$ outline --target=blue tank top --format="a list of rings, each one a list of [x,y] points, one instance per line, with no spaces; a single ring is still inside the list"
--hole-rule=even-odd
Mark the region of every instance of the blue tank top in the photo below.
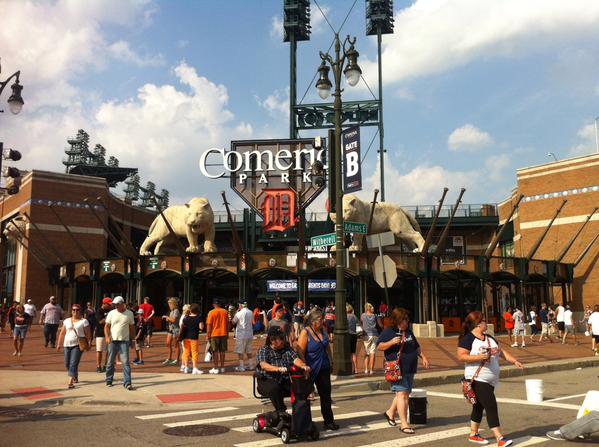
[[[308,336],[308,343],[306,353],[306,362],[312,371],[312,377],[316,378],[322,369],[323,370],[330,369],[330,363],[327,351],[327,347],[329,344],[329,339],[327,335],[322,333],[316,335],[315,339],[311,330],[307,330]]]

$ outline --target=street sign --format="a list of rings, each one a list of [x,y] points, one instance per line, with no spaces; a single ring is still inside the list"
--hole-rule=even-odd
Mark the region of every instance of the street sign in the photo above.
[[[387,255],[377,256],[374,262],[373,269],[374,277],[377,283],[381,288],[391,287],[397,278],[397,274],[396,265],[394,261]],[[385,275],[386,277],[386,285],[385,282]]]
[[[367,224],[354,222],[345,221],[344,224],[344,231],[349,233],[362,234],[367,234]]]
[[[311,238],[311,246],[316,247],[327,246],[331,246],[336,244],[336,234],[334,233],[329,233],[331,234],[326,234],[318,236],[312,237]]]
[[[374,234],[367,236],[366,240],[368,248],[378,248],[384,246],[391,245],[395,245],[395,237],[392,231],[387,232]]]

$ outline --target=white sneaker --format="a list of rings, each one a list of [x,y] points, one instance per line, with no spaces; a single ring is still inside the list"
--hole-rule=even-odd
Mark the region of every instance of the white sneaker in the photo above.
[[[522,344],[521,347],[524,348],[526,347],[526,344]]]
[[[236,366],[234,370],[237,372],[243,372],[247,370],[242,366],[238,366],[237,368]]]
[[[518,345],[519,344],[515,343],[510,346],[512,347],[518,347]]]
[[[192,372],[193,375],[200,375],[204,373],[203,371],[196,368],[194,368]]]
[[[186,366],[182,364],[180,368],[180,371],[183,372],[185,371],[186,367]]]
[[[183,373],[188,374],[189,374],[193,371],[189,368],[185,367],[185,370],[184,368]]]
[[[219,372],[220,371],[216,368],[213,368],[209,370],[209,374],[218,374]]]
[[[220,368],[220,373],[225,373],[225,368]]]

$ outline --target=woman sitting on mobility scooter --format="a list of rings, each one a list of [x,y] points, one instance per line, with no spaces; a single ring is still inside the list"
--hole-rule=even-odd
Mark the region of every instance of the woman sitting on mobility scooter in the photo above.
[[[257,356],[256,380],[258,392],[262,395],[270,398],[275,410],[272,412],[258,415],[253,424],[254,431],[259,432],[263,430],[282,436],[283,442],[287,443],[292,435],[291,428],[298,425],[292,422],[292,417],[287,413],[284,398],[291,396],[291,386],[290,371],[304,371],[306,375],[310,372],[310,367],[305,364],[289,346],[286,334],[279,326],[273,326],[268,331],[265,346],[259,349]],[[309,419],[308,425],[312,426],[311,418],[308,410],[307,415]],[[298,436],[304,433],[293,433],[293,436]],[[315,432],[312,436],[318,436]]]

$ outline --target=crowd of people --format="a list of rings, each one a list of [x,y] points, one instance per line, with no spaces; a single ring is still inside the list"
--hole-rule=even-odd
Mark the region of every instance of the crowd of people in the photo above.
[[[167,332],[166,341],[168,355],[161,365],[178,366],[183,374],[202,375],[201,359],[213,365],[208,374],[225,373],[224,363],[230,332],[234,331],[235,351],[239,362],[234,371],[256,370],[258,392],[269,397],[276,411],[286,411],[283,398],[289,394],[290,387],[288,369],[292,364],[303,369],[320,397],[321,412],[326,429],[335,430],[339,428],[334,419],[331,394],[332,351],[336,309],[332,302],[322,308],[298,301],[291,307],[276,296],[271,307],[257,305],[252,312],[243,300],[237,306],[227,305],[219,298],[212,299],[212,310],[204,317],[198,304],[185,304],[180,310],[178,298],[167,298],[168,313],[158,318],[148,296],[140,306],[126,303],[122,296],[103,299],[99,308],[72,304],[68,317],[52,296],[39,313],[32,302],[16,303],[2,314],[2,331],[7,320],[10,324],[15,356],[21,356],[28,331],[35,319],[43,326],[44,347],[64,351],[64,362],[68,377],[68,389],[74,388],[78,382],[80,360],[86,351],[96,346],[96,372],[105,374],[106,386],[113,386],[117,361],[122,365],[124,389],[133,390],[131,365],[144,366],[144,350],[152,347],[152,338],[156,320],[162,320]],[[376,313],[373,304],[367,303],[359,318],[350,303],[346,307],[353,373],[361,372],[356,354],[359,339],[363,345],[363,372],[373,374],[377,351],[383,353],[386,379],[393,377],[390,387],[394,397],[383,416],[389,425],[396,426],[405,434],[415,434],[407,415],[408,403],[419,361],[428,369],[429,362],[410,327],[410,314],[403,308],[389,309],[382,303]],[[480,435],[479,428],[484,412],[498,446],[505,447],[513,442],[502,433],[494,390],[499,382],[500,357],[520,368],[524,367],[513,355],[502,349],[499,341],[487,333],[487,322],[481,312],[473,311],[465,319],[456,354],[458,359],[465,364],[464,381],[470,385],[468,398],[472,404],[469,441],[486,445],[489,441]],[[547,306],[544,302],[538,310],[532,305],[526,314],[518,307],[509,307],[503,316],[511,347],[526,347],[526,336],[532,342],[567,343],[569,335],[577,342],[577,323],[569,305]],[[592,348],[596,355],[599,348],[599,304],[592,309],[588,305],[580,322],[587,336],[592,336]],[[265,337],[265,343],[254,356],[254,339]],[[202,350],[200,334],[204,332],[206,341]],[[394,369],[401,372],[398,377],[390,374]],[[131,350],[135,351],[135,359],[130,363]],[[551,436],[561,436],[559,429]]]

